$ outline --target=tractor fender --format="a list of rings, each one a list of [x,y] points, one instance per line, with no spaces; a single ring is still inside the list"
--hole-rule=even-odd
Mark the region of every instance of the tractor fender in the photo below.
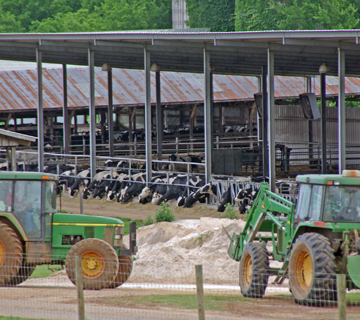
[[[348,273],[351,279],[355,285],[359,288],[360,288],[360,277],[359,273],[360,263],[360,255],[355,255],[351,256],[346,257],[348,261],[347,265]]]
[[[26,233],[21,224],[12,214],[8,213],[2,213],[2,216],[0,217],[0,221],[7,224],[10,228],[11,227],[18,236],[22,241],[27,242],[28,240]]]

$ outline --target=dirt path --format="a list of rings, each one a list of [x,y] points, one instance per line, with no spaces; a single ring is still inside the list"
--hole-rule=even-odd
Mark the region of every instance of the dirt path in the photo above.
[[[92,215],[98,215],[116,217],[130,218],[136,220],[145,220],[149,214],[153,217],[159,208],[159,206],[152,204],[147,204],[143,205],[136,202],[130,202],[125,204],[114,201],[108,201],[105,199],[88,199],[83,201],[84,213]],[[183,219],[198,219],[201,217],[219,217],[224,213],[217,212],[216,208],[217,207],[203,204],[197,204],[190,208],[177,207],[175,203],[170,201],[169,204],[172,211],[175,215],[176,220]],[[58,197],[58,209],[64,210],[69,213],[80,213],[80,200],[78,197],[74,198],[63,196],[60,201]],[[61,200],[61,206],[59,205]]]

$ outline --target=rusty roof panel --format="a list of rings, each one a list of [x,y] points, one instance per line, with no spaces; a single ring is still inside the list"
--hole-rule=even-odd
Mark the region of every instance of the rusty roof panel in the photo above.
[[[37,109],[37,73],[35,69],[29,70],[6,70],[0,71],[0,111]],[[161,94],[163,103],[180,103],[203,102],[204,92],[204,78],[202,74],[161,72]],[[145,79],[143,70],[113,69],[113,79],[114,105],[144,105],[145,97]],[[252,100],[254,93],[258,92],[257,85],[258,81],[256,77],[249,77],[222,75],[213,75],[214,83],[213,88],[214,100],[218,102],[225,101]],[[67,70],[68,78],[68,104],[70,108],[89,106],[89,72],[87,67],[79,67],[69,66]],[[43,68],[43,105],[44,109],[55,108],[61,108],[63,104],[62,73],[62,68]],[[275,98],[290,98],[295,97],[306,91],[306,78],[298,77],[281,77],[275,76]],[[107,106],[107,72],[103,72],[100,68],[95,68],[95,101],[97,106]],[[347,77],[345,87],[346,94],[360,94],[360,79]],[[327,77],[327,94],[334,95],[338,93],[337,77]],[[151,72],[151,92],[152,102],[155,102],[156,93],[155,82],[155,74]],[[312,79],[313,90],[316,94],[320,94],[320,80],[318,76]]]

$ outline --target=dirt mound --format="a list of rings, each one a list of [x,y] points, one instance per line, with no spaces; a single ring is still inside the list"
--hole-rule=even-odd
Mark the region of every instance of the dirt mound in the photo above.
[[[222,227],[224,227],[231,236],[234,231],[238,233],[242,230],[245,223],[244,221],[203,217],[198,220],[181,220],[170,223],[168,222],[163,222],[144,227],[139,228],[137,232],[137,238],[139,250],[135,258],[133,271],[129,281],[134,282],[139,282],[190,283],[194,283],[195,275],[195,265],[202,264],[203,268],[204,282],[209,283],[226,283],[237,284],[239,264],[230,258],[227,253],[229,242],[228,236]],[[123,242],[128,243],[128,237],[125,237]]]

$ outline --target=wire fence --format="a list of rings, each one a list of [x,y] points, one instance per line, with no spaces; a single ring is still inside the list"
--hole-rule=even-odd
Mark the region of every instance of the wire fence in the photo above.
[[[360,319],[360,292],[347,276],[345,284],[345,275],[321,274],[304,271],[290,274],[290,280],[276,281],[277,277],[266,270],[261,271],[257,269],[255,260],[240,271],[236,276],[227,274],[227,269],[222,274],[207,264],[203,266],[191,264],[186,269],[177,270],[176,261],[169,261],[168,268],[173,269],[173,277],[164,276],[155,273],[157,260],[155,255],[146,275],[138,272],[142,264],[141,257],[136,257],[133,261],[99,257],[95,251],[89,250],[82,254],[82,258],[68,257],[64,261],[62,257],[51,257],[53,265],[42,265],[36,266],[27,264],[27,256],[22,257],[18,254],[1,254],[0,278],[2,285],[0,289],[0,316],[36,319],[170,319],[254,319]],[[32,255],[32,260],[40,259],[45,257]],[[133,262],[132,275],[130,266]]]

